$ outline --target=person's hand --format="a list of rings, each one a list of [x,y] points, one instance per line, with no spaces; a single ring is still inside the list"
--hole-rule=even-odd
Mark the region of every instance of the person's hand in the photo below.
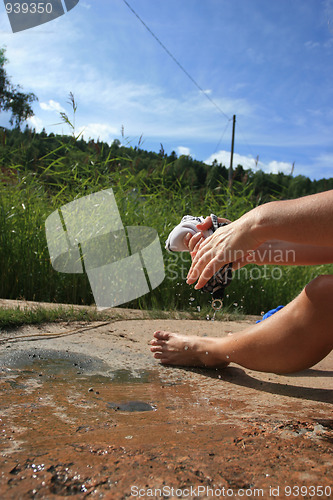
[[[209,237],[205,239],[199,233],[194,236],[188,241],[188,245],[191,252],[192,264],[187,277],[187,283],[192,284],[198,280],[195,289],[201,289],[217,271],[226,264],[233,262],[244,261],[248,255],[254,251],[262,243],[254,238],[251,231],[251,223],[245,215],[238,220],[218,229]],[[208,217],[197,229],[205,230],[211,226],[211,219],[209,224]],[[218,219],[222,222],[228,220],[224,219]]]
[[[192,260],[198,250],[200,245],[205,239],[202,232],[206,231],[212,227],[212,221],[210,216],[208,216],[203,223],[198,224],[197,227],[200,231],[194,235],[188,232],[183,241],[186,247],[188,248],[192,258]],[[229,219],[222,218],[218,218],[218,222],[221,223],[226,222],[230,223]]]

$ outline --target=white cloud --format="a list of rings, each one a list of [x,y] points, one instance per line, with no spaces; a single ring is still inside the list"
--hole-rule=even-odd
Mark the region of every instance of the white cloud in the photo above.
[[[190,148],[182,146],[178,146],[180,147],[177,147],[176,151],[179,156],[183,155],[188,156],[190,155]]]
[[[282,172],[286,174],[291,174],[292,165],[291,163],[275,161],[275,160],[268,162],[257,161],[257,160],[250,156],[246,156],[235,153],[233,157],[233,164],[234,168],[238,165],[242,165],[244,169],[251,169],[252,171],[261,170],[267,173],[277,173]],[[229,167],[230,163],[230,152],[222,150],[210,156],[204,163],[210,164],[216,159],[220,163],[228,167]]]
[[[65,110],[58,102],[51,99],[47,102],[41,102],[40,105],[41,109],[48,111],[55,111],[60,113],[61,112],[65,112]]]
[[[43,123],[41,119],[35,116],[29,117],[27,121],[29,125],[37,131],[35,132],[41,132],[43,128]]]
[[[277,174],[277,173],[281,172],[285,174],[291,174],[292,164],[293,163],[281,162],[273,160],[267,164],[265,164],[259,161],[258,166],[260,169],[264,171],[269,173],[273,173]]]
[[[97,140],[98,139],[105,142],[111,142],[115,136],[119,135],[119,130],[115,127],[106,124],[100,123],[91,123],[86,126],[79,129],[79,133],[81,133],[86,140],[90,139],[88,138]]]

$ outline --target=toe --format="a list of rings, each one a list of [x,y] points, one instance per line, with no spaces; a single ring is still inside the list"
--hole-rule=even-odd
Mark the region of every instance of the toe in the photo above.
[[[162,346],[166,344],[167,343],[163,340],[156,339],[152,339],[150,343],[151,346]]]
[[[151,346],[150,348],[151,352],[161,352],[161,347],[159,346]]]
[[[154,333],[154,337],[159,340],[168,340],[169,338],[169,333],[164,331],[155,331]]]
[[[154,354],[154,358],[157,359],[162,359],[165,355],[160,352],[155,352]]]

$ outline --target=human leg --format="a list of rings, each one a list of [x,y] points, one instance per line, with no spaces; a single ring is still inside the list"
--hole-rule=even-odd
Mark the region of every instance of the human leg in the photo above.
[[[308,284],[302,292],[289,304],[272,316],[259,324],[254,325],[241,332],[223,338],[191,337],[165,332],[155,332],[151,345],[151,349],[156,359],[160,359],[163,364],[220,367],[232,362],[253,370],[266,372],[283,373],[295,372],[308,368],[323,359],[333,348],[333,275],[318,277]]]

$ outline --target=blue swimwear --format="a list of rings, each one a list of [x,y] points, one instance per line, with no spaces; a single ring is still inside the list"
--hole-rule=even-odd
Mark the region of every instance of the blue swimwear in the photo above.
[[[277,307],[277,308],[269,310],[268,312],[264,314],[261,320],[256,321],[256,323],[258,323],[266,319],[271,316],[284,307],[284,306],[281,305]]]

